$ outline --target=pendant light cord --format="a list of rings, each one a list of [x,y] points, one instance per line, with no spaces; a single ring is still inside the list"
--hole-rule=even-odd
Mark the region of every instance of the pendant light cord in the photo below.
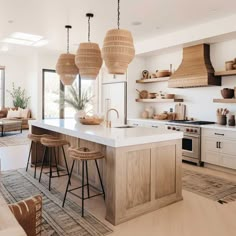
[[[69,30],[73,27],[70,25],[66,25],[65,27],[67,30],[67,52],[69,55]]]
[[[88,18],[88,42],[90,42],[90,15]]]
[[[69,28],[67,28],[67,52],[69,55]]]

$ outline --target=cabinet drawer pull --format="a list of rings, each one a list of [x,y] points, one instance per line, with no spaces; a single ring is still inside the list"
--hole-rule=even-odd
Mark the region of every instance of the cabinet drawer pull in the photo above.
[[[221,142],[219,142],[219,147],[221,150]]]
[[[156,125],[152,125],[153,128],[158,128],[158,126]]]
[[[220,142],[216,142],[216,148],[218,148],[218,143]]]
[[[215,135],[224,136],[224,134],[219,133],[215,133]]]

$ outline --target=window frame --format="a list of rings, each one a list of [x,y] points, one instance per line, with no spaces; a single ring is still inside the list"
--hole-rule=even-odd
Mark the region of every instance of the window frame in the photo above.
[[[45,73],[50,72],[52,73],[56,73],[56,70],[52,69],[42,69],[42,119],[45,119],[45,78],[46,80],[45,75]],[[60,92],[59,99],[60,100],[59,107],[60,109],[59,118],[62,119],[64,118],[64,109],[61,105],[61,101],[62,99],[61,94]],[[65,88],[61,81],[60,82],[60,91],[64,92]]]
[[[2,77],[0,82],[1,84],[2,90],[2,94],[0,95],[1,97],[1,101],[2,101],[0,105],[0,107],[4,108],[5,106],[5,68],[4,66],[0,66],[1,74],[3,75],[1,75]]]

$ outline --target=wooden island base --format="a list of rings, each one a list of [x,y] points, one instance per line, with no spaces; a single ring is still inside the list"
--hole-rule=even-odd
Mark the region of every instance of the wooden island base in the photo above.
[[[139,145],[120,147],[111,147],[70,136],[56,132],[37,127],[32,125],[32,133],[37,134],[51,134],[65,139],[69,141],[73,147],[83,146],[103,152],[105,155],[105,159],[99,161],[99,166],[105,187],[106,197],[105,203],[106,205],[106,219],[115,226],[128,220],[168,205],[175,202],[182,200],[181,169],[181,139]],[[89,160],[89,180],[91,184],[98,188],[100,186],[98,177],[95,168],[95,164]],[[79,163],[74,170],[74,174],[80,177],[81,167]],[[67,155],[69,169],[71,166],[71,158]],[[59,161],[60,165],[64,165],[62,159]],[[34,154],[31,161],[34,162]],[[42,147],[39,153],[42,154]]]

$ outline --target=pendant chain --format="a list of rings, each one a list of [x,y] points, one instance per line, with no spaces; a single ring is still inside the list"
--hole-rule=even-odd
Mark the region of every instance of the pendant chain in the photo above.
[[[118,19],[117,26],[118,24],[118,29],[120,29],[120,0],[118,0],[118,6],[117,11],[118,15]]]

